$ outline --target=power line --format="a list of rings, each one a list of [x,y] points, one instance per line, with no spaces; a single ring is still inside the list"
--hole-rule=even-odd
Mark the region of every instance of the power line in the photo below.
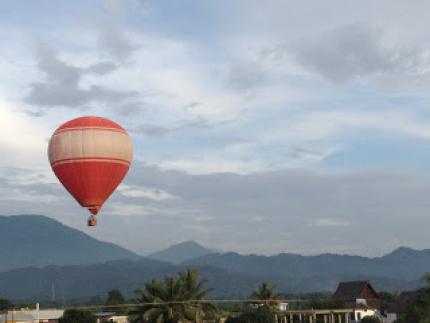
[[[207,300],[192,300],[176,301],[154,302],[126,303],[128,304],[103,305],[84,306],[72,307],[75,309],[95,309],[99,308],[103,309],[110,308],[136,307],[142,307],[152,305],[169,305],[180,304],[211,303],[237,303],[264,304],[275,305],[278,303],[298,303],[309,302],[309,300],[297,299],[279,299],[275,300],[271,299],[267,300],[245,299],[209,299]]]

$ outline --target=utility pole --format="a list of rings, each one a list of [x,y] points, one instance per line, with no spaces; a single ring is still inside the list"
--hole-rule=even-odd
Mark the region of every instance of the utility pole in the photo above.
[[[62,308],[66,307],[65,306],[65,298],[64,287],[62,287]]]

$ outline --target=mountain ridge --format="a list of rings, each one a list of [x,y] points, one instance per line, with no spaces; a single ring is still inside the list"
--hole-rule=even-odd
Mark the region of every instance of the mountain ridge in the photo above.
[[[185,241],[172,245],[165,249],[158,251],[147,256],[148,258],[165,261],[176,264],[180,264],[185,261],[197,258],[205,255],[210,254],[215,252],[215,250],[204,247],[200,244],[194,241]]]
[[[104,242],[93,238],[81,231],[69,227],[54,219],[40,215],[14,215],[12,216],[0,216],[0,256],[4,261],[0,262],[0,272],[18,268],[31,266],[38,267],[43,267],[49,265],[82,265],[120,259],[131,259],[135,260],[140,258],[140,256],[126,249],[109,242]]]
[[[419,250],[404,248],[399,248],[388,254],[381,257],[369,258],[371,257],[329,254],[325,254],[313,256],[305,256],[294,254],[283,253],[271,256],[249,255],[241,255],[237,253],[231,252],[221,254],[215,253],[207,255],[184,262],[183,265],[194,266],[212,266],[232,272],[237,272],[255,275],[263,275],[266,271],[276,276],[283,276],[286,271],[297,273],[297,277],[304,276],[346,274],[355,274],[360,273],[365,275],[386,277],[391,279],[412,280],[418,280],[430,267],[430,249]]]

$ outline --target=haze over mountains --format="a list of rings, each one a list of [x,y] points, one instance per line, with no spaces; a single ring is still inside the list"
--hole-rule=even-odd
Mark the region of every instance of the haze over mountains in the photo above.
[[[66,299],[87,299],[95,295],[103,295],[112,288],[120,288],[128,297],[132,297],[134,291],[150,279],[158,279],[167,274],[173,274],[188,267],[197,268],[208,281],[208,286],[214,288],[213,296],[247,296],[259,282],[268,280],[276,284],[278,290],[285,293],[295,292],[333,291],[341,280],[370,280],[378,290],[407,290],[417,288],[422,284],[419,277],[430,269],[430,250],[419,251],[407,248],[400,248],[385,256],[377,258],[328,254],[313,256],[304,256],[288,253],[270,256],[242,255],[233,252],[217,253],[194,242],[184,242],[146,257],[139,256],[127,250],[114,245],[96,240],[81,232],[67,227],[56,221],[42,216],[15,216],[13,217],[0,217],[0,260],[0,297],[8,297],[14,299],[48,299],[53,285],[65,295]]]

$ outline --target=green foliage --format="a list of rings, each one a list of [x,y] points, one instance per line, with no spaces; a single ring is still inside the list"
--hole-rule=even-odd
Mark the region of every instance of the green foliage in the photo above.
[[[309,301],[310,308],[317,309],[341,309],[345,308],[345,302],[341,300],[335,300],[328,298],[314,298]]]
[[[13,307],[13,303],[7,299],[1,298],[0,299],[0,311],[5,310],[11,309]]]
[[[422,278],[423,280],[429,284],[430,284],[430,272],[428,272],[424,274]]]
[[[248,310],[236,317],[232,316],[228,317],[225,323],[275,323],[275,314],[272,308],[267,305],[258,307],[256,310]]]
[[[399,294],[397,293],[391,293],[387,291],[379,291],[378,294],[381,300],[389,302],[395,302]]]
[[[251,294],[251,298],[257,300],[263,301],[266,304],[274,305],[277,304],[276,300],[278,300],[282,299],[282,296],[276,292],[275,287],[273,286],[268,282],[264,282],[257,286],[257,287],[255,291]]]
[[[407,310],[405,314],[401,316],[398,322],[401,323],[408,323],[412,322],[417,323],[430,323],[430,288],[426,288],[424,289],[418,290],[412,298],[408,303]]]
[[[59,323],[96,323],[96,317],[91,314],[90,312],[82,310],[76,309],[69,309],[64,312],[63,316],[59,319]]]
[[[107,300],[106,301],[106,305],[116,305],[123,304],[125,303],[125,299],[120,290],[118,289],[113,289],[108,292]]]
[[[217,311],[216,307],[212,304],[204,302],[192,302],[194,301],[203,300],[206,295],[210,290],[202,288],[207,280],[201,280],[198,276],[198,272],[194,270],[189,269],[179,273],[176,277],[168,276],[162,281],[153,280],[145,284],[144,288],[136,291],[137,301],[142,304],[138,312],[130,314],[130,321],[134,323],[141,322],[172,323],[200,320],[206,315],[212,315]]]
[[[361,318],[361,323],[379,323],[381,322],[379,318],[375,316],[367,316],[362,319]]]
[[[254,291],[249,297],[257,301],[255,303],[260,305],[256,309],[252,309],[248,307],[245,310],[241,315],[237,316],[231,316],[227,318],[226,323],[275,323],[275,312],[273,308],[282,298],[281,294],[277,293],[275,287],[268,282],[264,282],[258,285]]]

